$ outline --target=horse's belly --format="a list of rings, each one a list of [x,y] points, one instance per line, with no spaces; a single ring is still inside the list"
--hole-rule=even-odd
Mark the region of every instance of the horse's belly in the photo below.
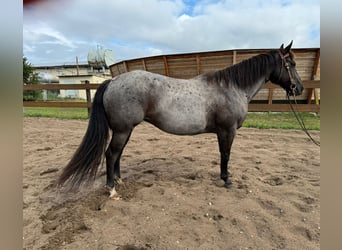
[[[162,109],[158,112],[154,113],[154,115],[150,117],[146,117],[146,120],[153,124],[162,130],[169,133],[181,135],[188,135],[197,134],[205,132],[207,124],[206,115],[204,111],[200,109],[195,110],[190,107],[187,107],[183,109],[178,109],[174,107],[170,107]]]

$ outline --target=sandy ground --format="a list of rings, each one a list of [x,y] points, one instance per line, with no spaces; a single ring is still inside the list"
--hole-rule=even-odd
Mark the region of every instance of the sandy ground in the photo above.
[[[169,135],[146,123],[140,125],[135,129],[122,158],[122,174],[124,185],[117,188],[123,200],[116,201],[108,199],[107,194],[104,188],[105,178],[103,165],[93,186],[89,186],[76,193],[66,193],[56,190],[54,182],[81,141],[87,125],[87,121],[65,120],[42,118],[24,118],[23,210],[23,249],[30,249],[235,249],[320,249],[320,148],[309,142],[302,131],[288,130],[278,130],[240,129],[233,144],[230,166],[234,188],[225,189],[219,177],[219,154],[215,134],[206,134],[194,136],[181,136]],[[312,135],[319,140],[320,133],[316,131]]]

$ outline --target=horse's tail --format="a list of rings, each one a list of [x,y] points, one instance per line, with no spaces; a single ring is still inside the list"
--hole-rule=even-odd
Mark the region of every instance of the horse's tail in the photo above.
[[[109,134],[109,127],[103,103],[103,95],[108,85],[111,80],[105,80],[98,88],[94,98],[88,127],[81,143],[69,162],[64,169],[58,180],[58,185],[61,186],[66,183],[71,185],[71,188],[79,186],[82,182],[94,180],[99,166],[102,160],[103,153],[105,152],[107,142]]]

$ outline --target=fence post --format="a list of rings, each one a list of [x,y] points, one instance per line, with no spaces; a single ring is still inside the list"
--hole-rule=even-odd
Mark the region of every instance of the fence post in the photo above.
[[[85,80],[84,83],[86,85],[86,97],[87,102],[88,118],[90,117],[91,107],[91,92],[90,88],[88,88],[87,87],[89,87],[89,84],[90,84],[88,80]]]

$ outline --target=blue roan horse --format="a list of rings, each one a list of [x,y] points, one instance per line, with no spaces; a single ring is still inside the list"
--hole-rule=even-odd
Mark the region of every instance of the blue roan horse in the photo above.
[[[290,50],[292,45],[292,41],[285,49],[283,45],[277,50],[272,50],[267,53],[258,55],[227,68],[218,71],[208,72],[188,80],[176,79],[144,71],[134,71],[122,74],[101,84],[95,95],[88,127],[82,142],[70,161],[63,171],[58,182],[59,186],[67,183],[73,187],[78,186],[85,181],[94,180],[104,153],[106,157],[106,164],[107,186],[110,190],[110,197],[116,197],[115,181],[120,181],[120,160],[123,150],[129,139],[134,127],[143,121],[147,121],[166,132],[179,135],[193,135],[203,133],[216,133],[221,157],[220,168],[220,176],[227,188],[232,184],[228,176],[228,164],[232,143],[238,128],[240,128],[247,114],[248,104],[251,100],[268,80],[281,86],[291,95],[300,95],[303,90],[302,82],[295,68],[294,56]],[[113,134],[107,150],[106,146],[109,135],[109,128]]]

